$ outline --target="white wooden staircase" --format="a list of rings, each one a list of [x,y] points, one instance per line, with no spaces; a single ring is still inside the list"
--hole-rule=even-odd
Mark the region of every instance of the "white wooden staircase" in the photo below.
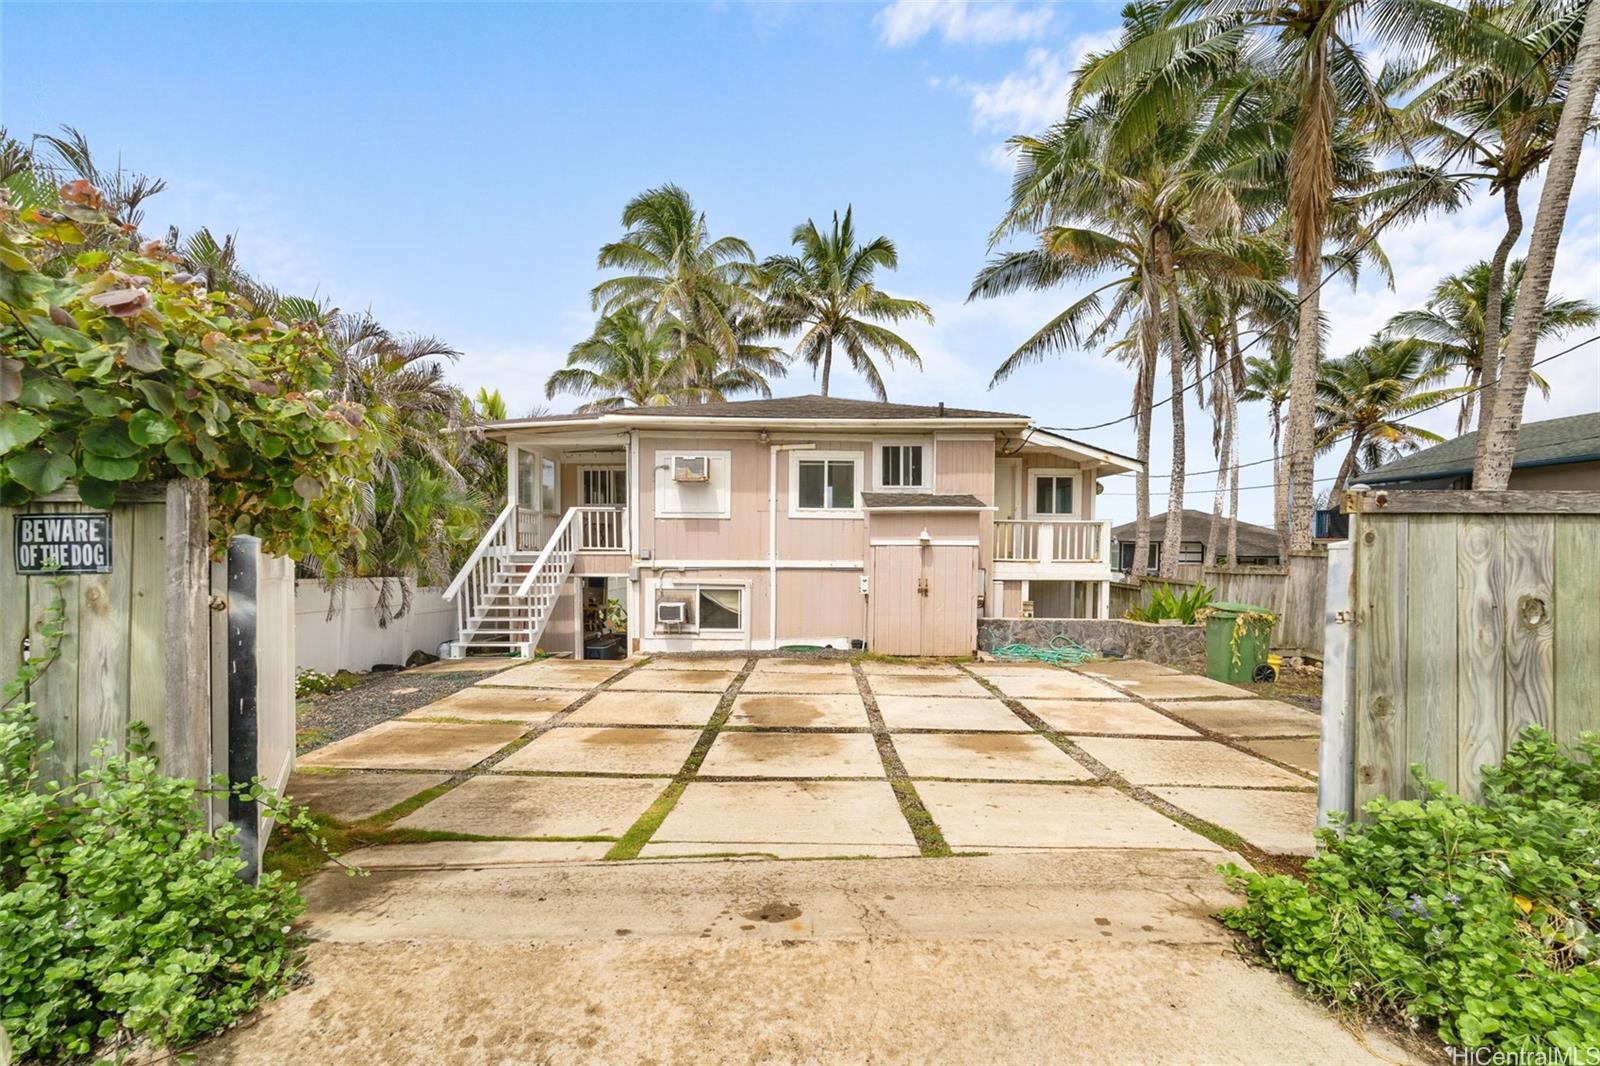
[[[563,586],[572,569],[578,548],[573,519],[579,508],[569,509],[538,553],[517,552],[516,506],[507,504],[444,594],[444,600],[457,603],[457,639],[447,647],[447,658],[461,658],[470,653],[521,655],[529,658],[549,622]]]

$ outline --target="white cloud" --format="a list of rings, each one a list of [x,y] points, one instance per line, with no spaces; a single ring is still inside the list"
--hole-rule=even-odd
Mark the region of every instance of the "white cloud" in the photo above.
[[[881,42],[889,47],[903,47],[913,44],[932,33],[938,33],[946,44],[988,44],[1037,39],[1052,21],[1053,12],[1046,6],[1024,7],[1014,3],[970,3],[965,0],[896,0],[880,11],[876,17]]]
[[[1059,49],[1038,47],[1028,50],[1022,67],[993,82],[976,82],[954,77],[945,79],[945,84],[968,96],[974,128],[980,131],[1000,132],[1039,131],[1061,118],[1066,109],[1074,72],[1091,52],[1105,51],[1117,42],[1121,31],[1114,27],[1100,33],[1079,35]]]

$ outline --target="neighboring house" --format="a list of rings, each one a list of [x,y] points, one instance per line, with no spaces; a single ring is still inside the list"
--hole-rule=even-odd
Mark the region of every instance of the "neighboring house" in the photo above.
[[[1600,411],[1586,414],[1522,424],[1508,489],[1532,491],[1571,490],[1600,491]],[[1375,488],[1418,489],[1471,489],[1477,437],[1476,431],[1403,457],[1355,478],[1354,483]]]
[[[1240,521],[1238,527],[1239,565],[1280,565],[1280,537],[1274,529]],[[1206,547],[1212,520],[1212,514],[1185,508],[1178,563],[1183,564],[1210,564],[1216,561],[1206,557]],[[1124,573],[1132,572],[1137,524],[1130,522],[1112,529],[1114,569]],[[1161,545],[1166,532],[1167,512],[1150,516],[1150,543],[1147,560],[1148,572],[1154,573],[1159,564]],[[1227,522],[1225,518],[1219,530],[1219,553],[1226,558]]]
[[[865,646],[887,654],[968,654],[974,649],[979,616],[1018,616],[1029,599],[1038,617],[1106,617],[1112,578],[1109,525],[1093,514],[1099,478],[1139,469],[1130,458],[1034,428],[1024,415],[811,396],[550,416],[492,424],[488,436],[507,442],[510,477],[506,506],[445,595],[456,602],[459,633],[450,653],[487,649],[584,654],[586,619],[599,619],[595,606],[614,599],[626,607],[627,649],[646,652],[763,649],[790,645]]]

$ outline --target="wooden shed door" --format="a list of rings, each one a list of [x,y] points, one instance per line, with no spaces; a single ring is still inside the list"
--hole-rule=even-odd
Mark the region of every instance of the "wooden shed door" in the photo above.
[[[877,653],[891,655],[967,655],[975,648],[977,547],[960,545],[896,545],[872,546],[868,590],[871,617],[870,648]]]

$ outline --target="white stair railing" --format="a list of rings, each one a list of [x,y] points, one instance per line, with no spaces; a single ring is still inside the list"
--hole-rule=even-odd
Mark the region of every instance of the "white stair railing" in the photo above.
[[[458,643],[469,642],[488,614],[498,587],[502,585],[510,565],[516,523],[511,521],[515,506],[509,503],[499,514],[443,595],[443,599],[456,603]]]
[[[573,518],[582,510],[570,507],[548,538],[534,564],[513,594],[513,602],[521,609],[511,612],[527,619],[523,643],[525,656],[531,654],[552,615],[563,585],[569,575],[579,548],[579,541]]]

